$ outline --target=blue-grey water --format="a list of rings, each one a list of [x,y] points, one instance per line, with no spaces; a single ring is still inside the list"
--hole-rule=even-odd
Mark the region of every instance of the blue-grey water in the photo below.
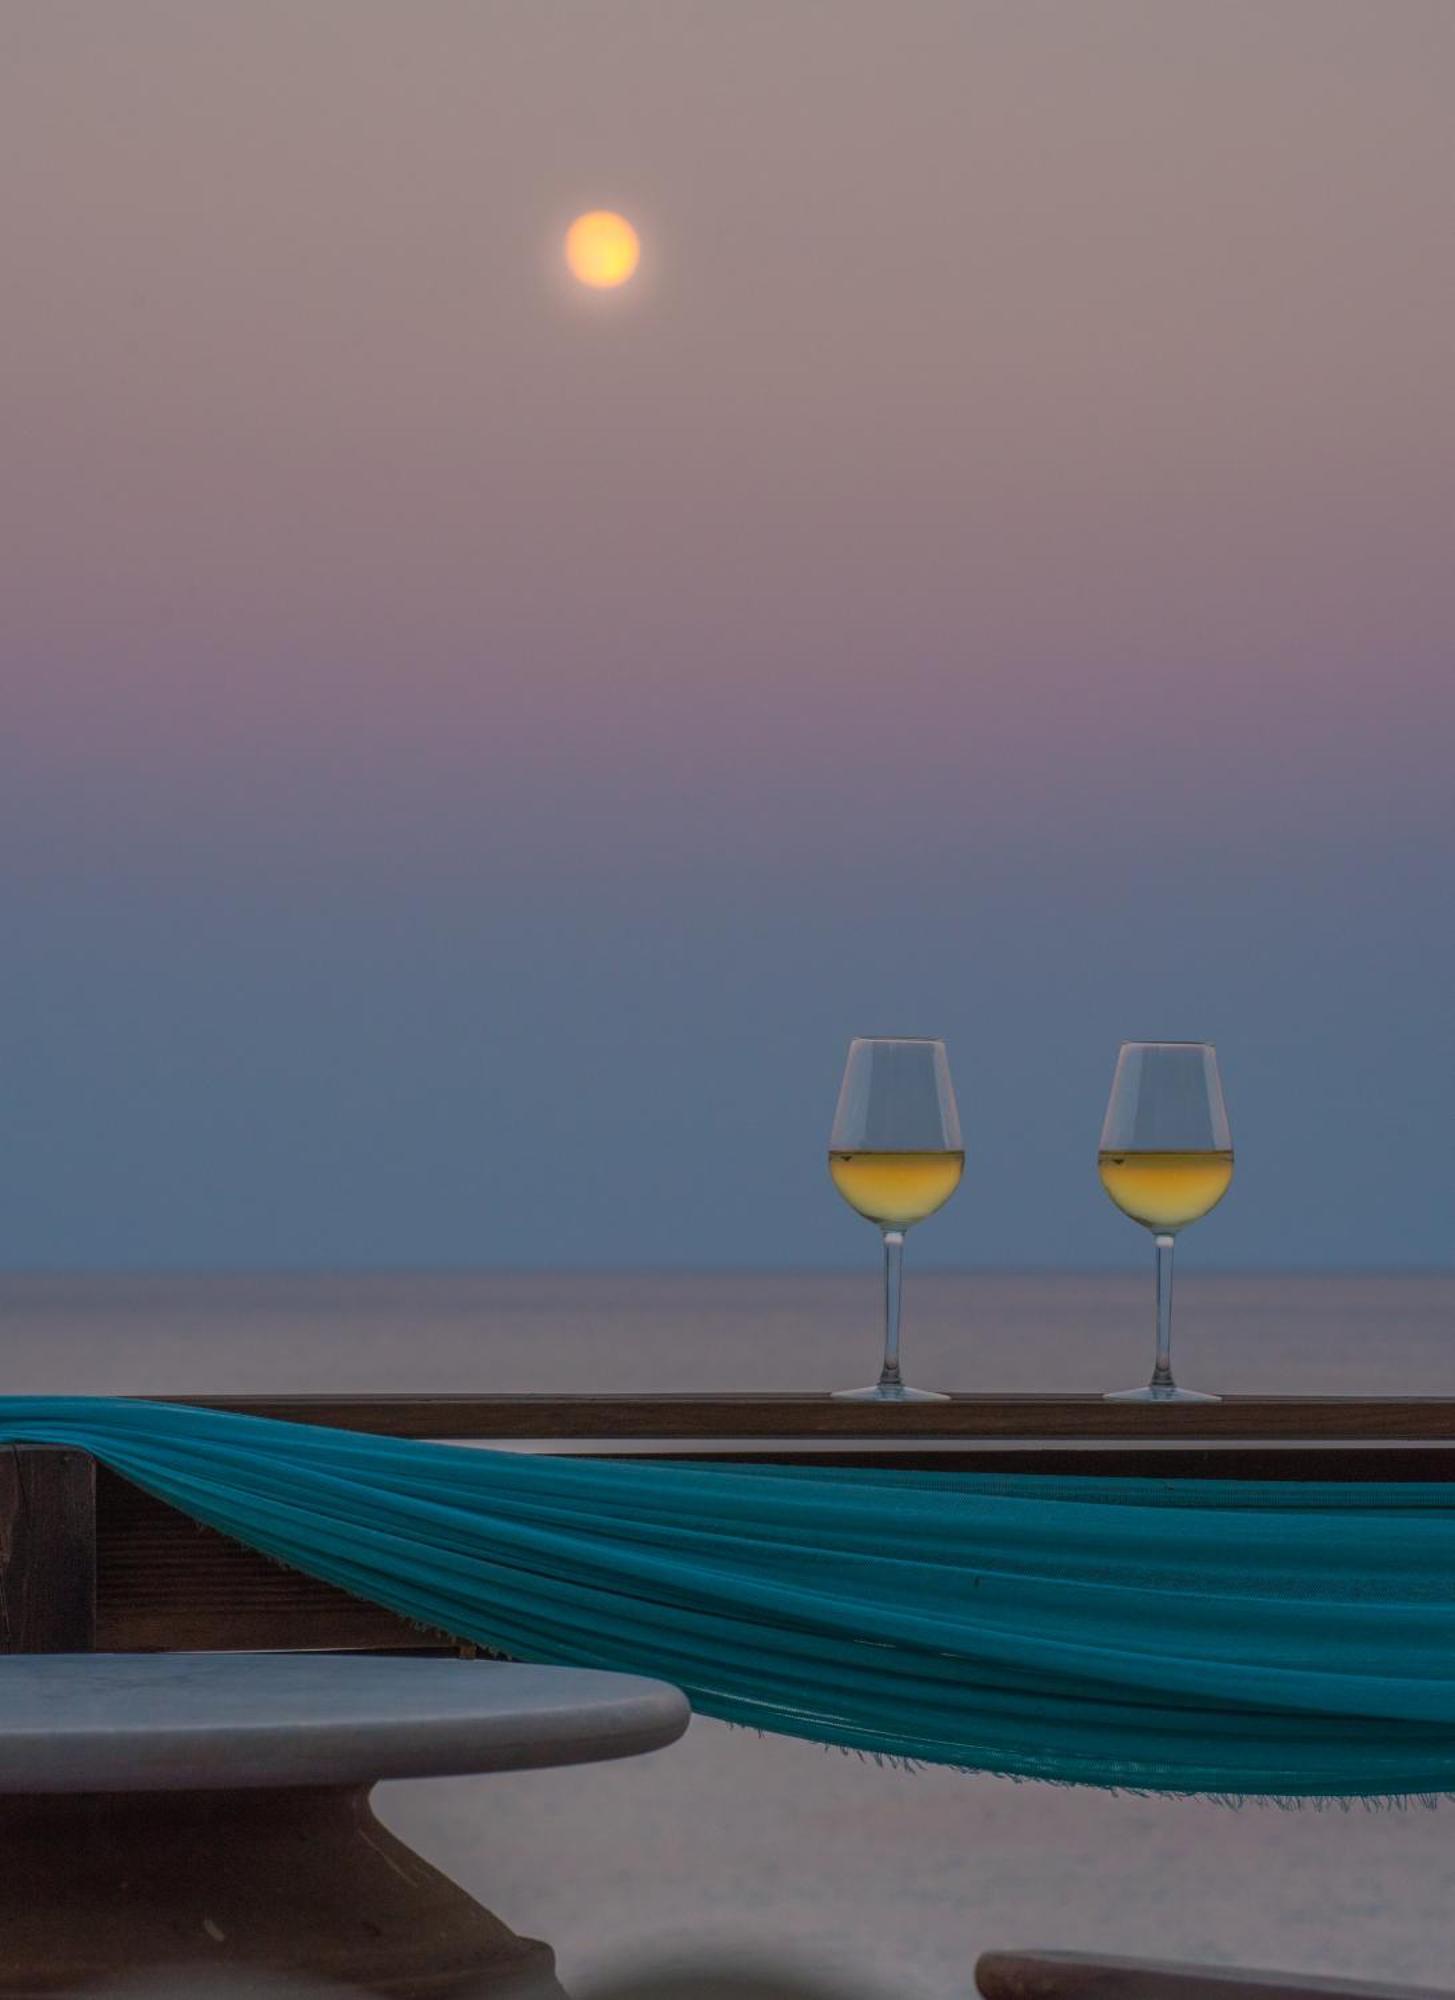
[[[716,1950],[772,1956],[877,1985],[900,2000],[945,2000],[970,1993],[973,1957],[990,1946],[1029,1945],[1192,1957],[1447,1985],[1455,1896],[1455,1809],[1287,1811],[1117,1797],[931,1771],[901,1772],[816,1747],[695,1722],[685,1742],[653,1757],[605,1767],[385,1787],[380,1809],[402,1835],[516,1926],[556,1945],[566,1981],[584,1987],[640,1962]],[[877,1285],[864,1275],[458,1275],[0,1278],[4,1370],[9,1392],[811,1388],[860,1382],[875,1372]],[[1455,1393],[1455,1275],[1199,1276],[1193,1255],[1180,1285],[1176,1345],[1179,1376],[1209,1389]],[[1149,1361],[1150,1301],[1145,1273],[1122,1276],[911,1274],[905,1332],[907,1372],[930,1387],[1094,1389],[1137,1382]]]

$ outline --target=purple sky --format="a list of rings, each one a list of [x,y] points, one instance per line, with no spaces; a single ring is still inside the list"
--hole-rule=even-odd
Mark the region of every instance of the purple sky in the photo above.
[[[964,1192],[914,1248],[944,1263],[1116,1263],[1144,1253],[1096,1188],[1091,1156],[1118,1040],[1207,1035],[1219,1041],[1240,1161],[1236,1189],[1190,1254],[1209,1263],[1449,1263],[1455,1079],[1450,1043],[1455,453],[1455,11],[1446,0],[902,0],[624,0],[579,4],[13,0],[0,20],[0,233],[6,300],[0,407],[0,906],[5,949],[0,1260],[10,1264],[844,1262],[873,1252],[826,1186],[821,1156],[844,1044],[852,1032],[944,1032],[972,1151]],[[564,224],[593,206],[621,208],[643,233],[643,270],[619,295],[574,291],[558,262]]]

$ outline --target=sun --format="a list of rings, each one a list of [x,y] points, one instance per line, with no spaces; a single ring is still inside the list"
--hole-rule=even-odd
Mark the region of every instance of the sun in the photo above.
[[[584,285],[596,289],[613,289],[627,283],[638,267],[641,247],[637,232],[626,218],[615,212],[599,210],[585,213],[575,218],[566,234],[564,248],[566,262],[573,276]]]

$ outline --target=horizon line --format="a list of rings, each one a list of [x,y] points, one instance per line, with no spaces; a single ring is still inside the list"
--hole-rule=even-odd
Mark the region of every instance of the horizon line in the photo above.
[[[345,1263],[219,1264],[136,1264],[0,1265],[0,1285],[8,1281],[81,1279],[420,1278],[443,1277],[662,1277],[741,1278],[863,1277],[878,1281],[874,1263],[726,1265],[721,1264],[571,1263],[557,1264],[355,1262]],[[1305,1264],[1204,1265],[1178,1273],[1179,1284],[1197,1278],[1420,1277],[1455,1277],[1455,1263],[1353,1264],[1321,1262]],[[913,1277],[1143,1278],[1144,1263],[1131,1264],[915,1264]]]

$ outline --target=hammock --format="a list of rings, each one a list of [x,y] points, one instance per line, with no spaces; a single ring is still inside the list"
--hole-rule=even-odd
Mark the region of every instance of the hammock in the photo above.
[[[1455,1790],[1455,1489],[1443,1485],[1080,1478],[550,1458],[393,1439],[170,1406],[108,1399],[0,1399],[0,1439],[76,1446],[195,1519],[416,1622],[524,1660],[628,1670],[676,1682],[701,1714],[884,1756],[1027,1778],[1160,1792],[1295,1798],[1426,1796]]]

